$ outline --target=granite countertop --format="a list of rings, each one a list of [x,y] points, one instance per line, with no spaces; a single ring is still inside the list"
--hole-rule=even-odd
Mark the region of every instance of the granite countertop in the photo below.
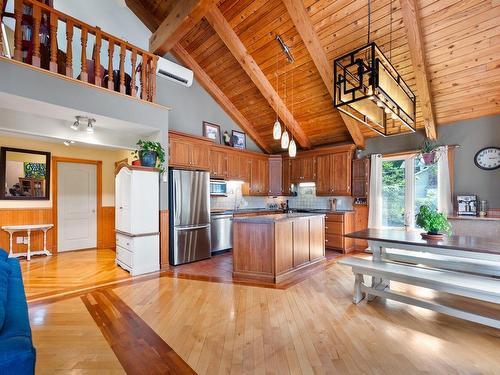
[[[454,214],[454,215],[447,216],[449,220],[466,220],[485,221],[500,221],[500,216],[483,216],[485,217],[478,216],[458,215]]]
[[[229,209],[225,210],[223,209],[219,210],[215,209],[216,210],[211,210],[211,214],[242,214],[258,212],[272,212],[283,211],[279,209],[259,208],[249,208],[247,209],[239,209],[233,210],[235,209]]]
[[[262,223],[271,223],[290,220],[304,219],[306,218],[320,216],[325,216],[321,213],[284,213],[282,214],[272,214],[255,216],[245,217],[234,217],[233,221],[243,222]]]

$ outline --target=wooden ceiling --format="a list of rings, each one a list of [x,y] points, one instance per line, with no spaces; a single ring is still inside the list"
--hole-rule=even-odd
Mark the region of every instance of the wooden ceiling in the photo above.
[[[198,80],[203,75],[202,84],[247,132],[267,152],[280,152],[279,142],[272,139],[272,126],[276,118],[276,111],[304,148],[354,140],[361,144],[351,124],[349,129],[337,110],[333,108],[331,92],[325,83],[329,73],[322,70],[321,61],[328,61],[331,67],[335,58],[365,44],[367,40],[367,0],[238,0],[206,1],[185,0],[180,2],[197,8],[177,31],[177,40],[172,39],[167,43],[175,44],[171,52],[193,69]],[[371,39],[376,42],[417,95],[417,128],[424,128],[424,122],[438,125],[500,113],[500,2],[495,0],[371,0]],[[168,28],[174,27],[179,0],[125,0],[133,12],[154,32],[160,25],[163,39]],[[293,64],[287,63],[275,38],[278,33],[290,47],[295,60]],[[292,8],[298,3],[307,13],[307,18],[291,17]],[[377,135],[359,123],[363,137],[371,137]],[[412,22],[416,14],[419,22]]]

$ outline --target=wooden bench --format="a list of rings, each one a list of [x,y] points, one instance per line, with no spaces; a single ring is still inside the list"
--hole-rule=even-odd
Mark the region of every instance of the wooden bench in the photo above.
[[[352,257],[340,260],[340,264],[352,267],[355,279],[353,303],[357,304],[366,297],[378,296],[417,306],[500,329],[500,320],[490,317],[444,305],[435,302],[404,294],[390,289],[390,281],[395,281],[457,295],[500,305],[500,279],[450,271],[424,268],[411,265],[398,264],[390,262],[382,262]],[[372,286],[365,284],[364,275],[372,276]]]

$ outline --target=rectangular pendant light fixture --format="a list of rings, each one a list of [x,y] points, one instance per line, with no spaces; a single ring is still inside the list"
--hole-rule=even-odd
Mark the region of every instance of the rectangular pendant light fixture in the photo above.
[[[400,134],[406,129],[412,132],[416,132],[416,99],[415,95],[396,70],[378,47],[374,41],[334,60],[334,107],[364,124],[382,136],[387,136]]]

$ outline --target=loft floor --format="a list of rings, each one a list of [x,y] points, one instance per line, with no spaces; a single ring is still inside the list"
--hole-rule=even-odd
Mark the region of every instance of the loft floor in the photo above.
[[[74,372],[97,373],[176,373],[223,374],[268,373],[280,374],[339,373],[402,373],[406,374],[435,373],[473,373],[494,374],[500,366],[500,334],[497,330],[396,302],[380,300],[355,306],[351,303],[353,279],[351,271],[334,263],[283,290],[226,282],[213,282],[173,276],[167,272],[140,278],[132,278],[44,301],[30,303],[30,315],[37,355],[37,373]],[[394,284],[394,288],[437,298],[433,291]],[[59,273],[68,264],[58,261],[51,265],[52,276],[56,281]],[[83,271],[95,268],[90,260],[77,268]],[[31,270],[24,269],[24,276],[29,279]],[[461,299],[453,299],[456,304],[467,303]],[[29,267],[35,272],[40,272],[38,267]]]

